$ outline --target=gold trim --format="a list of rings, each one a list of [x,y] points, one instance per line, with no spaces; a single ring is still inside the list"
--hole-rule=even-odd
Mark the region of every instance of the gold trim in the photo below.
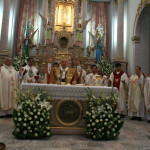
[[[119,56],[115,58],[114,57],[112,63],[113,61],[113,63],[117,61],[123,62],[126,63],[128,62],[124,59],[124,57]]]
[[[69,101],[71,100],[63,100],[59,101],[56,105],[55,110],[55,115],[58,122],[65,126],[72,126],[76,124],[81,120],[83,111],[83,108],[80,102],[76,100],[73,100],[73,102],[74,102],[79,106],[80,110],[80,114],[77,120],[71,123],[66,123],[61,120],[58,114],[58,111],[61,104],[65,102]]]
[[[82,127],[51,127],[51,129],[85,129]]]

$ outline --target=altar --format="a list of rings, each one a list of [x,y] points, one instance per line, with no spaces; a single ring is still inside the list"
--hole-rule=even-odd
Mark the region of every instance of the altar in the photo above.
[[[48,92],[51,97],[53,106],[51,110],[51,121],[52,133],[55,134],[83,134],[85,133],[84,129],[85,125],[85,121],[84,119],[87,107],[86,99],[85,95],[86,93],[85,89],[89,88],[95,92],[95,96],[99,98],[102,93],[104,97],[105,96],[109,95],[111,91],[118,92],[117,88],[107,87],[92,86],[72,85],[66,85],[46,84],[33,84],[23,83],[22,82],[21,87],[23,91],[27,91],[30,87],[33,90],[39,89],[44,89]]]

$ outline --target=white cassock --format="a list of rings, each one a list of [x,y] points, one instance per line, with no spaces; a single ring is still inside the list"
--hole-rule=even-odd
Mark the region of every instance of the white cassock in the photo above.
[[[81,82],[81,84],[84,84],[85,83],[86,71],[85,70],[80,67],[82,66],[77,66],[77,68],[78,78],[79,78],[81,73],[81,69],[82,69]]]
[[[35,83],[35,79],[34,76],[36,76],[38,72],[38,70],[33,66],[25,65],[27,66],[23,67],[25,71],[25,68],[27,70],[26,74],[22,77],[22,83]]]
[[[132,75],[130,78],[129,90],[128,103],[128,115],[132,117],[144,117],[145,115],[145,110],[144,95],[144,76],[142,75],[140,75],[140,79],[137,75]]]
[[[145,102],[147,117],[147,119],[150,120],[150,77],[147,77],[144,88],[144,94]]]
[[[16,104],[14,100],[16,95],[16,90],[18,83],[18,72],[13,68],[15,67],[9,66],[8,66],[4,64],[1,68],[0,77],[0,116],[3,116],[7,114],[11,114],[13,113],[13,109],[16,108]]]
[[[120,114],[127,115],[127,104],[128,90],[127,91],[128,87],[128,81],[129,83],[128,78],[125,72],[121,75],[120,83],[119,92],[118,108],[118,111]],[[114,75],[113,72],[112,72],[109,79],[111,80],[111,86],[113,86],[114,79]],[[124,81],[125,81],[125,83],[121,82]]]
[[[109,80],[106,78],[109,78],[105,75],[104,75],[101,80],[100,83],[101,86],[109,86]],[[105,79],[107,80],[104,80]]]
[[[85,81],[86,85],[91,85],[95,86],[98,85],[98,79],[97,81],[96,76],[100,76],[96,73],[96,74],[91,73],[87,75],[86,74]]]

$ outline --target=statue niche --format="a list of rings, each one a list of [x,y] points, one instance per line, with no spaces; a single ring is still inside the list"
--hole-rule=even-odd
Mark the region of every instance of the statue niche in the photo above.
[[[61,60],[59,59],[66,57],[64,58],[71,59],[71,54],[69,53],[68,52],[69,43],[70,37],[71,36],[70,33],[65,30],[65,26],[62,31],[58,32],[57,31],[58,46],[58,53],[56,53],[56,57],[54,57],[58,60]]]

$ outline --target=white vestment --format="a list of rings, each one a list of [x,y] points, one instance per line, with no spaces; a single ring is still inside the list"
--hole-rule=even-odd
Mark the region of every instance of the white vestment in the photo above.
[[[147,77],[146,82],[144,88],[144,94],[145,102],[147,117],[147,119],[150,120],[150,77]]]
[[[142,75],[140,75],[140,79],[137,75],[132,75],[130,78],[129,92],[128,103],[128,115],[134,117],[144,117],[145,115],[145,111],[144,96],[144,76]]]
[[[66,79],[66,72],[68,71],[69,67],[66,67],[64,70],[62,66],[58,67],[60,68],[61,74],[61,79],[64,80]]]
[[[18,83],[18,73],[19,72],[15,71],[14,67],[10,66],[10,67],[6,65],[4,65],[1,67],[0,78],[0,87],[1,85],[0,90],[0,116],[2,116],[8,114],[12,114],[12,111],[15,107],[16,109],[16,104],[14,100],[16,95],[16,90]]]
[[[128,88],[128,78],[126,74],[127,73],[123,73],[121,76],[120,82],[119,93],[118,108],[119,113],[125,115],[127,114],[127,97],[128,93],[127,88],[128,90],[127,86]],[[109,79],[111,80],[111,86],[113,86],[114,79],[114,75],[113,72],[112,72]],[[125,83],[121,82],[124,81],[125,81]]]
[[[109,78],[105,75],[104,75],[101,80],[100,83],[101,86],[109,86],[109,80],[106,78]],[[105,81],[103,80],[106,79]]]
[[[96,86],[98,83],[98,79],[97,81],[96,76],[100,76],[96,73],[97,74],[89,73],[91,74],[86,75],[85,80],[86,85],[91,85]]]
[[[34,76],[36,76],[38,72],[38,70],[33,66],[25,65],[27,66],[23,67],[25,71],[26,68],[27,71],[25,75],[24,75],[22,79],[22,83],[35,83],[35,79]]]
[[[86,75],[86,71],[85,70],[80,67],[82,66],[77,66],[78,79],[80,77],[81,69],[82,69],[81,82],[81,84],[84,84]]]

